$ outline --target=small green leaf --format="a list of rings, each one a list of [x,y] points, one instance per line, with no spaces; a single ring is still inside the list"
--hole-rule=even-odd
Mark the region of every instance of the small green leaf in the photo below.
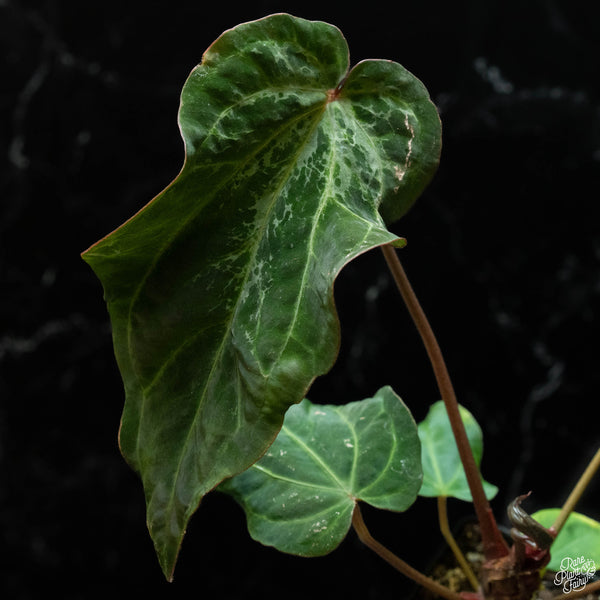
[[[245,510],[251,536],[258,541],[282,551],[304,556],[319,556],[330,552],[338,546],[348,532],[355,503],[360,500],[379,508],[397,511],[404,511],[415,501],[421,483],[420,448],[416,425],[408,409],[389,387],[383,387],[373,398],[340,406],[313,405],[307,399],[289,409],[279,435],[264,457],[243,473],[222,484],[219,489],[234,496]]]
[[[418,429],[422,447],[423,485],[419,494],[426,497],[436,497],[440,496],[453,497],[467,501],[473,501],[447,414],[443,402],[439,401],[432,405],[426,417],[419,425]],[[460,406],[460,412],[477,466],[481,463],[483,451],[483,438],[481,430],[475,419],[468,410]],[[496,494],[499,488],[482,480],[487,498],[491,500]]]
[[[332,368],[339,345],[339,325],[333,299],[333,282],[344,265],[363,252],[385,243],[404,244],[384,223],[404,215],[436,171],[440,147],[440,120],[424,86],[400,65],[390,61],[364,61],[349,71],[348,47],[337,27],[280,14],[229,29],[205,52],[202,63],[192,71],[182,90],[179,123],[185,146],[185,163],[178,177],[142,210],[83,254],[102,282],[113,329],[114,347],[126,394],[119,439],[122,454],[142,478],[146,497],[148,526],[164,573],[170,580],[186,526],[202,497],[223,480],[246,469],[263,454],[279,432],[287,407],[302,400],[314,378]]]
[[[596,568],[600,568],[600,523],[580,513],[572,512],[551,547],[551,559],[547,567],[554,571],[572,571],[582,565],[575,563],[577,559],[591,560],[595,563]],[[558,517],[560,508],[540,510],[531,516],[546,528],[550,528]]]

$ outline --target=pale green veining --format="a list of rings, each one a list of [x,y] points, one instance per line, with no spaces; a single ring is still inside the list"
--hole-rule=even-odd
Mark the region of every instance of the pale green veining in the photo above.
[[[255,540],[285,552],[306,556],[321,556],[336,548],[348,532],[355,503],[360,500],[382,509],[404,511],[415,501],[422,481],[419,440],[416,425],[408,409],[390,387],[383,387],[371,398],[338,406],[313,404],[306,400],[288,410],[280,433],[265,455],[247,470],[222,484],[219,489],[234,496],[246,511],[249,531]]]
[[[333,281],[345,264],[361,253],[384,243],[402,243],[385,225],[407,211],[436,170],[440,144],[440,121],[423,85],[399,65],[389,61],[364,61],[348,72],[348,48],[336,27],[280,14],[239,26],[224,33],[205,53],[202,63],[192,71],[182,90],[179,123],[185,146],[185,163],[177,179],[122,226],[83,253],[102,282],[113,329],[114,346],[126,393],[120,436],[122,454],[142,478],[146,496],[148,524],[164,573],[171,578],[184,530],[203,496],[227,477],[246,469],[265,452],[280,428],[286,408],[300,401],[315,377],[326,372],[334,362],[339,343],[339,328],[333,300]]]

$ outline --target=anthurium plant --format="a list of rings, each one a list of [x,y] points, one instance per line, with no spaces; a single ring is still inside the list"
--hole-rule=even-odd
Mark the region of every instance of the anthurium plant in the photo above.
[[[488,501],[498,489],[481,479],[482,434],[472,414],[458,404],[438,345],[397,256],[405,241],[387,229],[407,212],[435,174],[441,150],[441,121],[424,85],[397,62],[367,59],[350,68],[347,44],[339,29],[280,13],[227,30],[209,48],[182,88],[179,124],[185,147],[185,163],[172,183],[128,221],[82,254],[102,282],[112,326],[115,352],[126,394],[119,436],[121,453],[141,478],[145,492],[148,526],[164,576],[171,581],[186,526],[205,495],[216,489],[234,497],[245,510],[251,537],[284,552],[315,557],[333,551],[353,528],[361,540],[397,569],[442,597],[528,600],[534,596],[565,514],[545,511],[535,521],[521,506],[525,496],[517,498],[508,509],[514,527],[511,541],[500,533]],[[336,358],[341,336],[332,293],[335,279],[349,260],[380,247],[425,344],[442,397],[418,426],[405,402],[387,385],[366,399],[329,405],[313,404],[305,398],[314,379],[328,372]],[[454,592],[420,573],[372,537],[361,515],[361,503],[389,511],[407,511],[420,495],[438,498],[441,529],[468,575],[473,591]],[[450,534],[445,507],[449,496],[472,502],[481,530],[485,559],[482,569],[475,575]],[[576,516],[564,543],[586,537],[585,552],[600,563],[599,525],[583,516]],[[597,456],[587,475],[588,480],[600,460]]]

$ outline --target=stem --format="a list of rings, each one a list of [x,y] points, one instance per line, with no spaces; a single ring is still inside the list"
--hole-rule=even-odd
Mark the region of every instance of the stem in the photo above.
[[[421,337],[430,360],[442,399],[445,405],[462,463],[464,467],[478,521],[480,525],[485,558],[488,560],[500,558],[508,554],[508,547],[498,528],[490,506],[485,494],[478,469],[460,416],[458,404],[453,387],[441,350],[425,314],[412,288],[395,250],[390,244],[381,247],[388,266]]]
[[[600,466],[600,448],[599,448],[565,502],[559,514],[552,527],[555,531],[557,536],[568,518],[587,486]]]
[[[420,585],[426,588],[435,594],[449,600],[462,600],[461,595],[431,579],[409,565],[372,537],[364,522],[358,502],[355,506],[352,517],[352,524],[361,542],[383,559],[394,568]]]
[[[437,498],[438,513],[440,528],[442,534],[452,551],[459,564],[470,583],[474,591],[477,591],[479,587],[479,582],[472,569],[459,547],[451,532],[449,525],[447,513],[447,499],[444,495]]]

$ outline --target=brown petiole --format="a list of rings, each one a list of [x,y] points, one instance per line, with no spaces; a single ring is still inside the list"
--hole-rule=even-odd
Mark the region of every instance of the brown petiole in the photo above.
[[[472,496],[475,510],[480,526],[484,553],[486,560],[498,559],[508,555],[509,549],[497,526],[495,518],[485,494],[481,480],[459,411],[458,404],[451,380],[439,345],[427,318],[413,290],[394,248],[390,245],[383,245],[382,250],[389,269],[421,337],[430,360],[442,399],[445,405]]]
[[[352,519],[352,524],[359,538],[365,545],[398,571],[435,594],[447,600],[464,600],[464,596],[451,590],[423,574],[409,565],[372,537],[363,519],[358,502],[354,508]]]

